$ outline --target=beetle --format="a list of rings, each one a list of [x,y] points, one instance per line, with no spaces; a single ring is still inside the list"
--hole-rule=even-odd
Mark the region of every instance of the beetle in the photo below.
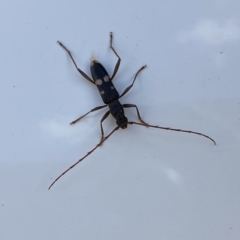
[[[117,53],[113,46],[113,34],[114,33],[110,32],[110,47],[111,49],[118,59],[113,72],[111,78],[108,73],[102,64],[97,61],[96,59],[92,58],[90,65],[91,74],[93,79],[92,79],[84,72],[78,67],[71,53],[65,46],[61,41],[56,42],[67,52],[71,59],[77,70],[84,78],[97,87],[101,97],[104,103],[104,105],[96,107],[92,109],[88,112],[70,123],[72,125],[79,121],[90,113],[99,110],[108,106],[109,110],[105,113],[100,122],[101,134],[101,139],[99,143],[91,150],[84,156],[66,170],[55,179],[49,187],[49,189],[65,174],[88,156],[99,147],[116,131],[120,128],[125,129],[127,128],[128,124],[133,124],[142,126],[174,131],[189,133],[199,135],[210,139],[216,146],[216,142],[210,137],[202,133],[188,130],[177,129],[168,127],[163,127],[155,125],[151,125],[147,123],[141,118],[140,113],[137,106],[133,104],[121,104],[118,100],[122,97],[132,88],[139,73],[146,68],[146,65],[142,66],[137,72],[134,77],[133,82],[125,89],[120,96],[112,81],[117,73],[121,62],[121,59]],[[102,125],[103,121],[111,114],[116,120],[117,127],[112,130],[107,136],[104,135],[104,131]],[[124,108],[135,108],[137,113],[138,118],[140,122],[129,121],[125,115]]]

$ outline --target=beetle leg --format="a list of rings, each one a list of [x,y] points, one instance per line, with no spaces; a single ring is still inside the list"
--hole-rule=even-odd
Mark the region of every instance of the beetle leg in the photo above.
[[[103,108],[107,106],[108,105],[103,105],[105,106],[100,106],[96,107],[85,114],[75,120],[70,123],[72,126],[74,124],[83,118],[90,113],[98,110]]]
[[[131,85],[128,86],[120,96],[119,98],[120,98],[126,94],[133,86],[136,79],[138,75],[142,70],[146,68],[146,65],[143,66],[139,69],[135,75],[134,79]]]
[[[115,50],[112,45],[113,38],[113,34],[114,33],[110,32],[110,47],[113,51],[116,56],[117,56],[118,60],[115,66],[114,71],[111,78],[110,77],[110,81],[111,79],[112,81],[118,71],[120,65],[121,59],[120,57]]]
[[[66,50],[75,66],[79,73],[87,80],[95,85],[95,82],[85,73],[80,69],[78,67],[73,57],[72,56],[71,52],[59,41],[56,42],[60,45],[60,46]]]

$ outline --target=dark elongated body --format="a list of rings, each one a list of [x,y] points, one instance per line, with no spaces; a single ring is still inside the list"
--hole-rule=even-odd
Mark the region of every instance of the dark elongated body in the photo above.
[[[91,67],[90,65],[91,72],[94,82],[98,89],[104,103],[108,105],[111,114],[116,120],[116,124],[123,129],[127,128],[127,124],[128,120],[125,116],[123,107],[119,101],[118,100],[120,96],[113,84],[106,70],[103,66],[102,64],[95,60],[91,60]],[[105,115],[104,114],[103,120],[105,119]],[[107,117],[108,116],[108,112],[106,116]]]
[[[107,104],[111,103],[114,99],[115,100],[119,99],[119,94],[113,84],[106,70],[103,66],[102,64],[95,60],[93,60],[90,67],[92,76],[95,83],[98,89],[104,103]]]

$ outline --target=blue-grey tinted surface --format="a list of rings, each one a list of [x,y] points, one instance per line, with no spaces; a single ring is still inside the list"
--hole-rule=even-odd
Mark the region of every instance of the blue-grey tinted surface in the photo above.
[[[240,70],[239,66],[240,46],[240,2],[223,0],[203,1],[106,1],[25,1],[2,1],[0,11],[0,107],[1,111],[0,140],[0,240],[76,239],[129,240],[137,239],[234,240],[240,238],[240,179],[239,175],[240,137]],[[103,105],[97,89],[77,72],[67,54],[56,42],[60,40],[71,50],[78,66],[90,76],[90,60],[92,56],[102,63],[111,76],[117,59],[109,48],[109,31],[114,31],[114,46],[123,60],[114,81],[120,95],[131,82],[137,70],[146,63],[147,67],[139,76],[130,92],[121,99],[122,103],[137,104],[143,119],[149,123],[201,132],[210,136],[217,142],[216,147],[210,140],[196,135],[131,126],[115,133],[96,151],[62,178],[48,191],[49,184],[63,171],[85,154],[100,141],[100,121],[106,110],[100,110],[91,114],[72,127],[69,123],[96,106]],[[104,123],[104,128],[107,134],[115,127],[115,121],[110,116]],[[127,109],[126,114],[130,121],[137,121],[136,109]]]

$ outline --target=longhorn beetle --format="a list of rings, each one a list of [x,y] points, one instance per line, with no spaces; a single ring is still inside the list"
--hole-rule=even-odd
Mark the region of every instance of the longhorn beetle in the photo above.
[[[125,89],[120,96],[118,92],[115,88],[112,81],[117,73],[120,65],[121,59],[114,48],[112,44],[113,40],[113,35],[110,31],[110,47],[118,59],[111,77],[110,78],[105,68],[99,62],[94,59],[91,60],[90,68],[93,80],[85,73],[80,69],[78,67],[69,50],[59,41],[57,42],[62,48],[66,50],[77,70],[83,77],[98,88],[100,94],[105,105],[99,106],[94,108],[71,123],[74,124],[83,118],[90,113],[109,106],[109,110],[105,113],[100,122],[101,134],[101,139],[99,143],[90,151],[56,178],[49,187],[49,189],[65,174],[88,156],[99,147],[116,131],[120,128],[124,129],[127,128],[128,124],[134,124],[142,126],[175,131],[195,134],[200,135],[209,139],[216,145],[216,142],[210,137],[206,135],[199,132],[192,131],[159,126],[151,125],[145,122],[141,117],[137,106],[133,104],[121,104],[118,100],[122,97],[132,88],[136,79],[138,75],[142,70],[146,68],[146,65],[142,66],[136,73],[132,83]],[[110,113],[116,120],[117,127],[112,130],[106,137],[104,134],[102,124],[104,120],[108,117]],[[124,108],[135,108],[137,113],[138,118],[141,123],[130,121],[129,122],[124,113]]]

